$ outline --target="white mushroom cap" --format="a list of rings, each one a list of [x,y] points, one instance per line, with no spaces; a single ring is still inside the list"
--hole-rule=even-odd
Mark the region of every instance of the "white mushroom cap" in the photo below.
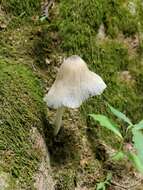
[[[58,73],[55,81],[51,88],[44,98],[44,99],[49,107],[57,109],[58,108],[63,106],[71,108],[78,108],[82,103],[84,101],[90,97],[92,96],[99,95],[103,92],[106,87],[106,85],[100,76],[89,70],[86,64],[79,56],[75,55],[73,55],[65,60],[61,66]]]

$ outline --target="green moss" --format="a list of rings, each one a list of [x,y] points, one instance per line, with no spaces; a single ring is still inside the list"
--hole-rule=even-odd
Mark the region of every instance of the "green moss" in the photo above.
[[[47,23],[45,27],[45,25],[40,28],[41,30],[38,35],[35,36],[33,42],[33,46],[32,53],[34,57],[34,61],[36,65],[42,68],[45,68],[46,66],[46,65],[45,61],[47,57],[51,52],[52,47],[50,46],[52,46],[52,42],[51,35],[48,34],[50,34],[49,29]],[[54,52],[56,50],[53,50],[53,54]]]
[[[71,48],[71,44],[73,44],[77,51],[78,47],[83,48],[81,47],[86,46],[86,42],[89,41],[91,36],[96,36],[96,34],[98,30],[101,23],[104,23],[106,31],[107,34],[111,37],[117,37],[118,34],[121,33],[125,34],[125,36],[130,36],[136,33],[138,25],[138,17],[136,17],[130,13],[127,3],[122,0],[118,1],[112,0],[102,0],[96,1],[98,0],[86,1],[81,0],[77,2],[73,0],[68,2],[63,0],[60,4],[60,15],[57,15],[60,17],[59,24],[59,34],[60,32],[62,38],[64,38],[63,45],[64,49],[66,46],[66,50]]]
[[[20,16],[27,15],[25,16],[29,15],[33,15],[36,11],[37,13],[41,10],[40,9],[41,0],[1,0],[1,4],[4,9],[7,13],[11,13],[16,16]]]
[[[108,114],[105,101],[107,101],[116,108],[124,112],[135,122],[136,122],[142,119],[142,114],[141,116],[142,109],[141,105],[143,104],[142,83],[142,76],[143,70],[141,66],[141,58],[138,52],[133,56],[130,55],[128,48],[120,38],[114,39],[122,33],[125,39],[128,37],[133,37],[134,35],[138,35],[138,21],[141,20],[142,11],[138,11],[140,5],[137,5],[137,12],[135,16],[130,12],[127,1],[119,0],[120,1],[110,0],[106,1],[102,0],[102,1],[93,0],[89,2],[81,0],[79,2],[72,0],[70,1],[63,1],[59,2],[59,14],[54,17],[53,22],[56,26],[55,28],[50,27],[54,32],[58,32],[61,43],[57,45],[57,48],[67,56],[74,54],[80,55],[87,63],[90,69],[100,75],[105,81],[107,85],[107,89],[102,96],[89,99],[88,101],[84,103],[81,109],[81,112],[86,118],[88,113],[101,113]],[[107,38],[102,41],[97,40],[97,33],[101,23],[103,23],[105,27],[105,31]],[[121,79],[122,72],[127,70],[131,75],[131,81],[129,82]],[[98,130],[99,134],[99,138],[104,139],[107,132],[106,130]],[[112,143],[110,133],[106,139],[110,144],[114,144],[114,139]],[[89,125],[93,126],[90,120]],[[95,133],[97,133],[97,129]]]
[[[139,19],[138,26],[138,30],[139,44],[139,52],[142,58],[143,56],[143,19],[142,21],[143,15],[143,6],[141,1],[138,1],[138,15]]]
[[[75,172],[74,174],[73,170],[69,169],[65,169],[64,171],[60,172],[59,173],[57,177],[58,181],[58,183],[56,185],[56,189],[61,190],[73,190],[75,187],[75,181],[74,183],[75,177]]]
[[[55,170],[54,174],[57,175],[57,189],[75,189],[75,172],[79,173],[79,179],[82,171],[85,184],[96,176],[97,166],[92,163],[96,160],[100,160],[101,164],[106,159],[100,150],[95,139],[102,139],[116,148],[116,140],[109,131],[102,129],[86,116],[90,113],[97,113],[110,114],[107,109],[105,101],[107,101],[112,105],[125,113],[135,122],[142,120],[142,115],[143,93],[142,85],[143,71],[141,64],[142,57],[142,40],[140,40],[140,50],[131,56],[128,48],[118,36],[122,33],[125,39],[142,32],[142,8],[139,3],[139,14],[136,18],[128,11],[127,1],[119,0],[120,1],[110,0],[95,0],[89,1],[81,0],[59,1],[55,5],[53,13],[50,18],[52,22],[43,21],[43,23],[31,21],[26,24],[26,21],[21,22],[21,17],[36,15],[40,7],[40,1],[21,1],[11,0],[7,1],[1,0],[2,4],[5,10],[16,16],[13,21],[9,23],[8,27],[1,33],[0,50],[1,56],[22,63],[33,64],[33,58],[37,65],[43,68],[42,72],[36,67],[37,71],[42,75],[45,71],[45,57],[52,61],[47,69],[53,79],[53,73],[49,71],[55,63],[56,55],[66,55],[79,54],[87,63],[89,68],[93,71],[101,75],[107,84],[107,88],[103,95],[95,98],[90,99],[81,106],[81,114],[84,120],[87,120],[88,127],[90,131],[88,138],[95,157],[91,159],[91,164],[87,164],[85,168],[79,166],[82,146],[82,142],[80,142],[82,127],[78,129],[79,134],[72,132],[69,126],[68,132],[61,131],[61,137],[50,146],[47,142],[51,155],[51,160],[52,166]],[[33,173],[37,169],[37,165],[40,159],[40,155],[37,150],[33,150],[33,141],[31,140],[29,131],[34,124],[40,125],[42,105],[42,95],[38,80],[33,76],[29,70],[20,64],[12,64],[8,62],[1,61],[0,66],[0,90],[1,118],[2,122],[0,132],[0,154],[2,162],[0,165],[0,170],[10,174],[15,184],[17,179],[20,181],[19,187],[28,189],[32,188]],[[102,22],[105,27],[105,31],[107,38],[100,41],[97,37],[98,30]],[[127,69],[131,75],[131,82],[121,80],[120,74]],[[91,187],[95,186],[96,180],[94,178],[87,186]],[[46,78],[49,84],[49,77],[46,72]],[[140,20],[140,28],[138,28],[138,21]],[[104,175],[101,167],[100,172]],[[97,158],[98,154],[101,159]],[[60,173],[59,168],[62,170]]]
[[[118,1],[111,0],[105,1],[81,1],[83,0],[78,1],[78,10],[77,7],[77,3],[73,0],[68,2],[67,1],[63,1],[59,3],[59,15],[55,18],[54,22],[57,23],[58,32],[61,39],[60,47],[63,52],[67,55],[77,54],[81,56],[88,64],[90,69],[101,75],[107,84],[107,89],[104,94],[100,97],[90,99],[87,104],[85,103],[83,107],[85,113],[94,112],[106,112],[104,100],[108,101],[114,106],[118,108],[122,111],[126,110],[127,114],[135,121],[141,119],[140,110],[141,112],[141,106],[139,105],[143,103],[142,93],[137,87],[141,85],[137,68],[135,72],[134,68],[140,66],[140,59],[137,54],[137,57],[131,57],[128,51],[128,48],[124,45],[122,41],[106,39],[102,42],[98,41],[96,37],[98,29],[101,23],[104,23],[106,30],[106,35],[110,37],[114,37],[122,33],[126,36],[131,36],[138,33],[138,25],[137,21],[139,18],[137,13],[136,17],[130,13],[128,6],[128,2],[122,0]],[[133,79],[135,82],[133,86],[132,85],[120,80],[119,74],[126,70],[127,70],[133,75]],[[133,102],[137,102],[136,104]]]
[[[107,34],[111,36],[112,37],[117,37],[120,31],[121,32],[126,36],[131,36],[137,32],[137,28],[138,26],[137,21],[138,17],[131,14],[128,7],[128,3],[125,1],[121,0],[117,1],[113,0],[108,0],[107,2],[106,0],[106,5],[104,14],[104,18],[103,23],[105,24],[107,31],[106,29]]]
[[[38,127],[42,125],[42,121],[41,121],[43,109],[42,96],[43,96],[39,81],[33,75],[29,69],[24,66],[20,64],[12,64],[6,61],[0,60],[0,159],[1,161],[0,166],[0,170],[5,172],[9,174],[15,182],[18,181],[18,188],[33,188],[32,184],[33,182],[33,174],[37,169],[39,160],[41,155],[39,151],[34,148],[34,143],[31,137],[31,132],[32,127]]]

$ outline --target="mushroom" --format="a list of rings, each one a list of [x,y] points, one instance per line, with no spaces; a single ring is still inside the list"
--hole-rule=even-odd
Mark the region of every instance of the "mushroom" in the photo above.
[[[44,100],[47,103],[48,107],[52,108],[57,109],[56,116],[54,123],[55,127],[54,133],[55,137],[58,133],[60,129],[62,122],[62,117],[65,107],[72,108],[79,108],[83,101],[84,101],[90,97],[97,95],[99,95],[103,92],[106,87],[106,85],[100,76],[89,70],[86,64],[83,59],[76,55],[72,55],[65,60],[64,61],[60,67],[55,81],[47,94],[45,95]]]

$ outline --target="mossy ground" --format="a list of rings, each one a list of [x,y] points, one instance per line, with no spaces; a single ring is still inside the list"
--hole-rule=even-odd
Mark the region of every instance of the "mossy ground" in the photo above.
[[[88,139],[91,144],[88,148],[92,150],[95,154],[95,159],[99,159],[102,163],[106,157],[104,150],[102,151],[98,146],[98,140],[103,141],[115,148],[117,147],[117,141],[111,133],[96,126],[96,129],[94,123],[88,119],[87,115],[90,113],[100,113],[109,115],[106,105],[106,101],[126,114],[131,118],[134,123],[142,119],[143,100],[142,83],[143,72],[141,48],[142,44],[142,40],[139,33],[143,32],[139,26],[139,22],[142,25],[140,21],[141,11],[141,1],[131,1],[135,6],[135,13],[131,12],[130,7],[130,2],[126,1],[116,1],[112,0],[106,1],[74,1],[65,1],[63,0],[56,4],[53,9],[54,15],[51,14],[52,21],[49,27],[44,28],[51,37],[51,42],[49,47],[53,49],[53,52],[46,53],[48,58],[53,60],[52,58],[52,54],[56,50],[62,56],[68,56],[74,54],[80,55],[87,63],[90,69],[100,75],[105,81],[107,85],[107,89],[102,96],[90,99],[84,103],[80,110],[81,116],[83,120],[87,119],[87,125],[90,130],[87,132]],[[98,31],[102,23],[105,28],[105,35],[104,39],[98,39]],[[130,80],[126,80],[126,78],[122,76],[124,72],[128,72]],[[96,179],[93,180],[88,188],[94,188]],[[66,177],[74,178],[67,169],[66,173]],[[101,176],[106,175],[106,168],[103,173],[99,172]],[[51,60],[51,64],[47,67],[52,68],[54,64]],[[65,188],[70,190],[71,184],[67,187],[66,183]],[[77,176],[80,172],[77,172],[79,168],[75,171]],[[99,171],[96,164],[95,170]],[[59,180],[63,181],[60,174]],[[83,176],[86,178],[88,172]],[[59,189],[64,189],[64,187],[59,187]],[[64,169],[62,174],[65,176]],[[134,47],[133,45],[135,41],[136,45]],[[57,154],[57,159],[60,157]],[[67,165],[68,169],[71,166]],[[79,153],[81,157],[82,153]],[[81,160],[81,158],[77,161]]]
[[[61,1],[59,4],[58,14],[55,20],[55,32],[58,31],[60,43],[60,51],[66,55],[79,54],[87,63],[90,69],[100,75],[105,81],[107,85],[107,89],[102,96],[91,99],[81,107],[81,112],[86,118],[88,113],[103,113],[107,114],[106,101],[115,107],[124,112],[135,122],[136,122],[142,119],[142,108],[143,98],[142,85],[143,71],[141,49],[142,43],[139,32],[142,33],[142,24],[140,20],[141,14],[142,6],[140,1],[116,1],[112,0],[106,1],[78,1],[78,3],[74,0],[69,2],[65,1]],[[105,28],[105,36],[103,40],[98,39],[98,31],[101,25],[102,23]],[[130,76],[130,82],[122,78],[122,74],[124,71],[128,71]],[[136,47],[132,47],[132,43],[136,37],[138,40]],[[130,7],[130,3],[134,3],[135,12],[133,13]],[[131,38],[131,42],[127,44],[126,41]],[[104,132],[101,132],[101,136],[104,136]],[[109,135],[109,142],[111,142]]]
[[[45,87],[51,85],[57,71],[56,68],[61,62],[61,58],[74,54],[80,55],[87,63],[89,68],[99,74],[105,81],[107,85],[107,89],[102,96],[90,99],[81,106],[80,113],[72,111],[67,112],[64,118],[65,124],[58,137],[53,140],[49,135],[49,130],[45,130],[45,134],[49,137],[46,141],[51,155],[51,162],[57,183],[56,188],[59,190],[71,190],[78,186],[89,189],[95,189],[96,183],[105,177],[109,169],[105,168],[106,154],[100,147],[99,140],[103,141],[116,148],[116,139],[111,133],[97,126],[86,116],[90,113],[102,113],[110,115],[106,107],[106,100],[115,107],[124,112],[135,122],[142,120],[143,90],[142,84],[143,80],[143,67],[142,54],[143,40],[142,36],[143,26],[142,20],[143,12],[143,8],[140,1],[131,1],[135,6],[135,13],[131,12],[129,1],[99,0],[86,1],[82,0],[77,1],[73,0],[69,1],[63,0],[55,3],[53,7],[49,12],[48,20],[40,21],[40,1],[7,1],[1,0],[4,13],[1,17],[2,22],[6,24],[6,28],[2,29],[0,35],[1,39],[0,44],[1,67],[0,84],[1,92],[4,93],[3,97],[9,102],[2,115],[6,115],[11,124],[6,123],[5,133],[2,137],[2,146],[1,150],[4,151],[3,148],[12,152],[8,158],[1,156],[5,163],[2,168],[3,172],[11,171],[16,180],[17,175],[22,177],[23,184],[31,185],[32,175],[37,165],[39,157],[31,148],[33,142],[27,140],[30,128],[33,123],[37,123],[40,113],[42,102],[42,96],[38,81],[24,65],[29,66],[39,77],[43,79]],[[102,39],[98,39],[98,31],[102,23],[105,28],[105,37]],[[12,138],[8,138],[9,126],[14,132]],[[124,71],[128,71],[129,80],[123,75]],[[29,163],[22,172],[21,169],[25,163]],[[19,153],[18,145],[23,149],[22,153]],[[18,143],[8,143],[12,139]],[[112,171],[116,177],[116,174],[119,170]],[[23,158],[23,162],[15,161]],[[11,108],[11,102],[15,105]],[[18,142],[22,135],[22,141]],[[12,114],[13,121],[9,115]],[[15,128],[11,127],[15,125]]]
[[[0,59],[0,106],[0,122],[1,120],[0,129],[0,155],[1,161],[0,166],[0,170],[9,174],[14,182],[15,179],[15,186],[8,188],[13,189],[17,188],[17,180],[18,182],[18,187],[22,189],[27,188],[32,188],[33,174],[37,169],[41,154],[39,149],[34,148],[35,143],[31,137],[31,133],[32,127],[37,127],[42,126],[42,110],[44,111],[43,107],[42,98],[42,90],[39,82],[34,76],[29,69],[24,66],[20,64],[16,64],[6,60]]]
[[[27,16],[32,15],[39,12],[40,14],[41,6],[41,1],[39,0],[21,0],[23,1],[17,0],[1,0],[0,2],[2,6],[2,7],[6,13],[16,16]]]
[[[0,35],[0,105],[0,177],[3,182],[0,187],[4,190],[27,189],[34,189],[34,176],[39,166],[39,162],[41,161],[42,152],[36,145],[35,139],[32,138],[32,129],[36,127],[38,128],[39,132],[42,132],[43,121],[42,120],[44,114],[43,93],[41,82],[32,71],[30,67],[31,65],[30,53],[27,51],[27,47],[29,47],[30,43],[26,41],[28,38],[29,31],[31,28],[30,24],[26,26],[26,22],[27,18],[22,19],[14,16],[20,14],[21,11],[29,11],[24,14],[28,13],[32,14],[30,9],[26,10],[26,8],[28,5],[28,1],[23,2],[23,6],[19,0],[19,2],[13,1],[2,1],[1,4],[2,13],[0,16],[0,24],[5,23],[6,28],[1,28]],[[37,9],[38,4],[36,3],[39,1],[33,1],[33,6],[36,5],[35,9]],[[11,14],[11,18],[9,18],[9,13]],[[19,10],[20,12],[14,12]]]

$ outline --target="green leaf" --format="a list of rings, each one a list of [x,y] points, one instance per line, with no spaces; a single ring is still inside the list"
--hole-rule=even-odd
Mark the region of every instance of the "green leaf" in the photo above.
[[[106,190],[106,185],[110,185],[110,182],[112,178],[112,174],[109,172],[107,175],[106,180],[102,182],[97,183],[97,186],[96,190]]]
[[[143,121],[142,119],[139,123],[134,125],[134,129],[139,130],[143,129]]]
[[[134,125],[130,125],[127,127],[127,131],[128,131],[134,127]]]
[[[138,130],[134,130],[134,128],[132,131],[133,135],[134,147],[136,148],[138,156],[142,162],[143,164],[143,135],[142,131]]]
[[[123,159],[126,155],[121,151],[118,152],[117,152],[112,156],[112,160],[118,161]]]
[[[124,114],[111,106],[111,105],[108,104],[108,106],[113,114],[119,118],[120,119],[121,119],[130,125],[133,125],[129,118]]]
[[[132,160],[133,165],[135,166],[137,170],[143,174],[143,165],[141,161],[137,155],[131,152],[128,154],[128,157],[131,162]]]
[[[99,182],[101,183],[97,183],[97,188],[95,189],[100,190],[105,190],[106,188],[105,187],[105,183],[103,182]]]
[[[47,16],[42,16],[40,19],[41,22],[45,21],[47,18]]]
[[[106,181],[107,182],[111,181],[112,177],[112,173],[110,172],[107,174]]]
[[[115,133],[118,137],[122,138],[122,136],[119,130],[116,126],[116,125],[111,122],[108,118],[109,117],[103,116],[105,115],[95,114],[90,114],[88,115],[94,119],[94,120],[99,122],[101,126],[102,126],[110,130]]]

